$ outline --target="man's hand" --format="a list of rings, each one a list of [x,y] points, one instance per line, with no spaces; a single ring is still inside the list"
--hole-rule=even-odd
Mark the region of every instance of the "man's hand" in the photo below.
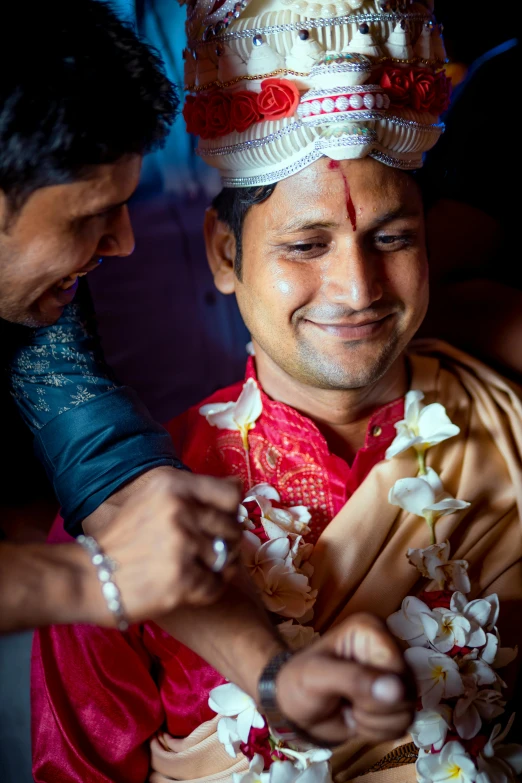
[[[101,524],[85,526],[87,534],[94,533],[103,551],[115,561],[118,567],[114,578],[121,592],[126,613],[132,622],[158,617],[182,605],[196,606],[214,602],[220,597],[225,585],[234,574],[241,537],[241,528],[237,521],[237,510],[240,499],[239,487],[234,482],[197,475],[165,467],[151,472],[144,481],[126,487],[118,502],[112,501],[110,514]],[[226,567],[218,574],[211,569],[217,558],[212,544],[216,536],[225,540],[229,554]],[[101,616],[93,617],[92,622],[107,625],[114,625],[114,618],[101,607]],[[100,602],[94,603],[100,610]]]
[[[340,744],[356,736],[375,742],[398,738],[404,735],[413,720],[416,694],[413,677],[407,667],[400,649],[382,622],[371,615],[359,614],[349,618],[326,634],[322,639],[296,655],[283,666],[277,677],[277,699],[282,713],[294,723],[320,742],[333,745]]]

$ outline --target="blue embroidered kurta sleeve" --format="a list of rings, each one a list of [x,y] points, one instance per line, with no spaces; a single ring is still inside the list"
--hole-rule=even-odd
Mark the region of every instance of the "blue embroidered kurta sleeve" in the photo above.
[[[9,369],[11,392],[22,417],[34,435],[36,454],[43,463],[62,508],[68,531],[76,535],[81,532],[81,522],[115,491],[130,480],[152,468],[163,465],[183,467],[175,455],[169,435],[151,416],[132,389],[118,385],[104,361],[89,306],[84,301],[66,308],[62,317],[55,325],[35,330],[24,330],[24,339],[18,343],[12,354]]]

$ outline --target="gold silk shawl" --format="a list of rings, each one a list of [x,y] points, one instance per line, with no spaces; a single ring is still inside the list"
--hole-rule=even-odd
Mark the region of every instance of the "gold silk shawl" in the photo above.
[[[427,462],[440,476],[447,492],[472,504],[466,511],[440,518],[436,527],[438,542],[450,539],[452,559],[465,559],[470,563],[471,598],[494,592],[501,598],[500,629],[503,646],[522,643],[522,524],[522,405],[519,389],[480,362],[440,341],[426,340],[414,342],[408,354],[412,389],[421,389],[425,395],[424,403],[441,402],[461,434],[430,449]],[[374,613],[384,619],[399,608],[404,597],[437,585],[428,585],[406,559],[407,548],[425,548],[430,541],[424,521],[388,503],[388,492],[396,480],[417,475],[417,463],[413,450],[377,465],[320,536],[311,559],[315,568],[312,586],[319,589],[313,624],[321,634],[349,615],[361,611]],[[216,738],[217,717],[181,740],[164,735],[152,741],[152,783],[165,783],[170,780],[197,781],[230,781],[232,772],[246,771],[248,763],[241,754],[233,761]],[[372,746],[358,740],[350,741],[335,751],[332,761],[335,783],[408,783],[415,780],[415,750],[408,736],[399,741]],[[503,676],[509,680],[509,668]]]

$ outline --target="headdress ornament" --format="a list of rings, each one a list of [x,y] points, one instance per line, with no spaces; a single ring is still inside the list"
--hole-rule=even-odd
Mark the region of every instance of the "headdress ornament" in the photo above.
[[[185,52],[185,87],[188,93],[183,111],[188,130],[199,137],[198,155],[220,171],[225,186],[236,187],[274,183],[297,172],[324,155],[337,160],[371,156],[388,165],[403,169],[420,168],[423,154],[434,145],[444,128],[438,117],[449,105],[449,82],[442,68],[446,58],[439,26],[434,19],[432,0],[339,0],[190,0],[187,7],[187,48]]]

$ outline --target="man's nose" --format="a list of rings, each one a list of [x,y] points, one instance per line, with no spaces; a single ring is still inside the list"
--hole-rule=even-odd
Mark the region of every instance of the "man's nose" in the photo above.
[[[380,279],[378,264],[360,247],[356,245],[348,250],[341,250],[331,258],[324,280],[327,296],[330,301],[344,304],[357,311],[367,309],[383,296],[383,287]]]
[[[111,222],[109,231],[102,237],[99,243],[98,250],[99,254],[103,256],[129,256],[134,251],[135,245],[135,240],[130,218],[128,208],[125,204],[120,209]]]

